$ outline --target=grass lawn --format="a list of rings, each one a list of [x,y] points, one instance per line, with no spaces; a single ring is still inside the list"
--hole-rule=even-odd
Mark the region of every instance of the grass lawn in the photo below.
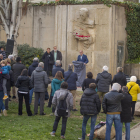
[[[57,132],[55,137],[50,136],[50,133],[52,130],[53,125],[55,117],[53,116],[49,116],[50,112],[51,114],[51,109],[46,107],[47,106],[47,102],[45,102],[44,112],[47,114],[44,116],[40,116],[40,115],[28,117],[26,113],[25,105],[23,103],[23,114],[22,116],[18,116],[18,103],[16,100],[12,100],[14,101],[9,102],[9,106],[8,115],[7,117],[2,116],[1,118],[0,116],[0,140],[58,140],[60,139],[61,125],[62,124],[61,121],[60,121]],[[73,112],[72,111],[71,116],[68,120],[67,124],[67,128],[65,136],[67,140],[78,140],[78,138],[81,138],[82,132],[81,127],[82,129],[82,121],[83,117],[81,115],[79,109],[80,111],[79,103],[82,93],[83,92],[77,92],[77,97],[76,101],[78,110],[78,112]],[[100,113],[98,116],[96,123],[97,124],[101,121],[105,121],[105,114]],[[135,120],[131,123],[131,127],[140,122],[140,118],[139,117],[135,117]],[[89,119],[87,126],[87,133],[91,132],[90,131],[90,121]],[[32,113],[33,111],[33,105],[32,103],[31,107]]]

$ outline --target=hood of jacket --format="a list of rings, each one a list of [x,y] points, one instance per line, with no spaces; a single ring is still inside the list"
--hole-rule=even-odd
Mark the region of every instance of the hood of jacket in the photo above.
[[[19,76],[19,80],[24,80],[25,81],[29,79],[29,77],[27,76]]]
[[[133,86],[137,84],[138,83],[133,82],[129,82],[128,85]]]
[[[103,71],[100,75],[105,79],[107,79],[110,75],[111,74],[106,71]]]
[[[63,82],[55,78],[52,80],[57,84],[61,84],[59,83]]]
[[[38,63],[39,62],[35,61],[32,63],[32,67],[38,67]]]
[[[42,67],[38,67],[35,69],[38,73],[39,72],[43,71],[43,68]]]
[[[59,90],[60,93],[58,97],[59,100],[63,100],[68,92],[68,91],[69,90],[65,89],[60,88],[60,92]]]
[[[84,90],[84,94],[87,96],[90,96],[97,93],[96,92],[95,90],[91,88],[88,88]]]

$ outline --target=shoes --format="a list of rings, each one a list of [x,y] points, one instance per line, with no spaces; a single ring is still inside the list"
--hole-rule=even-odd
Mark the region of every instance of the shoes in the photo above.
[[[5,108],[3,111],[3,115],[6,116],[7,116],[7,112]]]
[[[39,113],[34,113],[34,116],[38,114]]]
[[[65,139],[65,136],[62,136],[59,138],[64,139]]]
[[[55,132],[51,132],[50,134],[51,136],[55,136]]]
[[[77,109],[73,109],[72,111],[79,111]]]
[[[39,114],[42,115],[47,115],[45,113],[41,113],[43,114]]]
[[[7,95],[4,95],[3,100],[5,100],[9,97]]]
[[[12,99],[16,99],[16,96],[13,96]]]

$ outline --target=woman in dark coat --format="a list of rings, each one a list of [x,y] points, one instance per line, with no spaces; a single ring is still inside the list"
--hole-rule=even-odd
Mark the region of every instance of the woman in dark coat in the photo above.
[[[50,74],[52,71],[52,70],[54,63],[54,58],[51,52],[50,53],[50,48],[47,48],[47,50],[44,54],[42,58],[42,59],[44,63],[44,71],[46,71],[49,76]]]

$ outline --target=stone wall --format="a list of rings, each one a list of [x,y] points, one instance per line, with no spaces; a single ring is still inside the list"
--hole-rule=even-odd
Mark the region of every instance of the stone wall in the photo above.
[[[123,66],[124,62],[126,45],[126,34],[125,29],[126,25],[125,12],[124,8],[122,7],[113,6],[110,8],[102,4],[98,4],[94,5],[60,5],[56,6],[28,7],[27,15],[22,18],[21,24],[19,32],[19,36],[16,43],[21,44],[26,43],[33,47],[40,47],[46,50],[49,46],[52,50],[54,45],[57,45],[59,50],[62,52],[63,58],[63,68],[67,69],[67,65],[74,60],[76,60],[80,50],[83,50],[86,55],[88,56],[89,62],[87,65],[87,71],[91,71],[94,73],[94,77],[96,77],[97,73],[102,71],[102,67],[105,65],[109,66],[109,72],[115,75],[117,66]],[[0,41],[6,41],[5,33],[1,26],[0,35]],[[78,38],[76,32],[78,32],[78,35],[85,35],[85,37]],[[89,12],[84,12],[85,9]],[[87,14],[87,16],[84,15]]]

